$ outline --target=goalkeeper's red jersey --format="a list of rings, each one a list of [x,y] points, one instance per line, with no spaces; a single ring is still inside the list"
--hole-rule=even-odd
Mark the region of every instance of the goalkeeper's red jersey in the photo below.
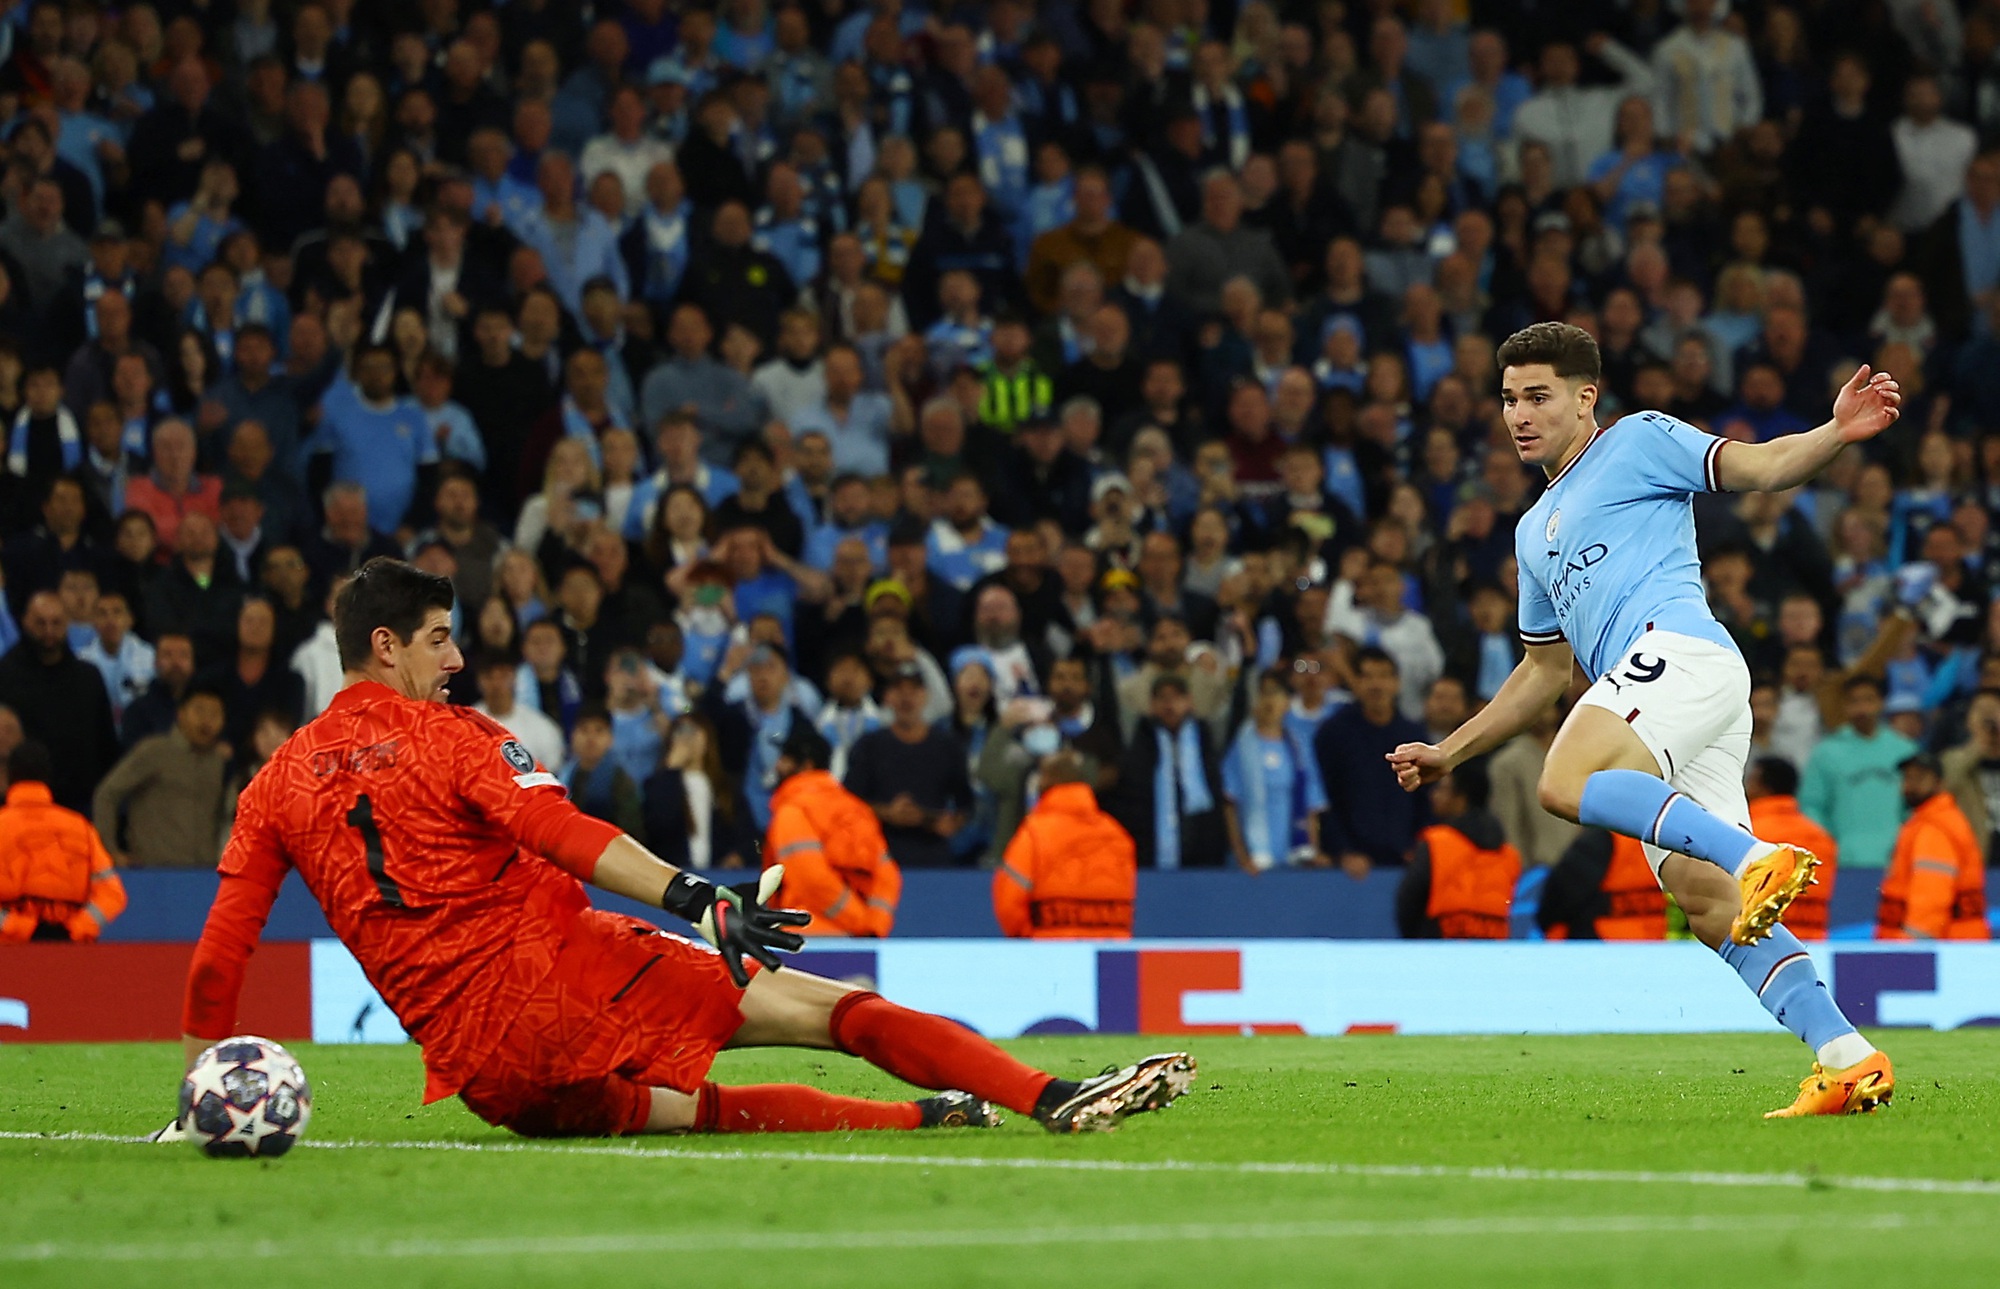
[[[520,1004],[547,978],[569,923],[588,903],[580,882],[618,831],[577,811],[560,783],[499,724],[466,708],[408,699],[375,682],[360,682],[341,691],[323,714],[290,738],[246,788],[220,868],[224,878],[190,973],[184,1028],[198,1037],[221,1038],[232,1032],[243,968],[286,873],[295,867],[339,936],[406,1030],[421,1044],[428,1072],[426,1101],[449,1096],[480,1069]]]

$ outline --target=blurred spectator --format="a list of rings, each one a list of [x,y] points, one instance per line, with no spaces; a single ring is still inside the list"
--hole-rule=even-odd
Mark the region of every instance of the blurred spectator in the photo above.
[[[1803,939],[1826,939],[1829,923],[1829,905],[1838,877],[1840,854],[1833,837],[1803,814],[1798,805],[1799,772],[1792,764],[1780,758],[1768,757],[1756,760],[1750,768],[1746,784],[1751,830],[1761,839],[1800,846],[1816,855],[1821,861],[1814,884],[1808,887],[1787,911],[1784,923]]]
[[[664,760],[644,783],[643,810],[649,849],[676,867],[699,869],[741,869],[756,855],[758,840],[751,831],[749,809],[734,781],[722,768],[719,745],[711,725],[700,715],[688,713],[674,722],[668,735]]]
[[[86,807],[93,789],[116,758],[118,748],[110,701],[97,668],[75,656],[68,642],[66,615],[56,594],[42,590],[29,598],[21,625],[22,639],[0,658],[0,701],[19,715],[25,736],[44,745],[54,765],[47,782],[56,803],[70,809]]]
[[[1133,838],[1139,866],[1167,871],[1188,867],[1220,867],[1228,861],[1229,845],[1219,759],[1203,722],[1198,719],[1187,679],[1175,672],[1161,672],[1150,679],[1145,707],[1131,733],[1118,767],[1116,788],[1111,799],[1111,813]]]
[[[303,715],[304,681],[275,650],[275,616],[269,601],[253,594],[242,601],[236,620],[233,653],[212,682],[222,695],[226,712],[222,739],[233,748],[247,747],[256,722],[265,712],[278,712],[296,725]]]
[[[1321,850],[1357,879],[1377,865],[1400,866],[1408,861],[1419,829],[1429,821],[1429,808],[1425,793],[1402,793],[1385,758],[1401,743],[1425,741],[1424,728],[1397,712],[1397,695],[1402,683],[1395,659],[1377,647],[1365,646],[1356,652],[1353,665],[1355,700],[1322,723],[1313,745],[1329,806],[1322,819]]]
[[[156,648],[133,633],[133,613],[122,592],[113,589],[98,594],[93,611],[94,629],[90,640],[77,651],[77,656],[98,669],[112,704],[114,726],[122,725],[125,710],[151,687],[155,673]]]
[[[1073,751],[1058,751],[1045,757],[1036,771],[1041,787],[1038,799],[1008,843],[1003,861],[993,877],[995,917],[1004,936],[1043,939],[1123,939],[1131,937],[1137,880],[1133,840],[1111,815],[1099,808],[1083,758]]]
[[[1987,940],[1992,936],[1987,919],[1984,856],[1969,824],[1946,788],[1938,759],[1931,753],[1917,753],[1900,764],[1902,802],[1910,813],[1895,837],[1893,852],[1882,884],[1875,935],[1878,940]]]
[[[1827,830],[1838,846],[1842,864],[1851,869],[1881,868],[1888,863],[1902,812],[1891,771],[1919,751],[1915,743],[1883,725],[1884,685],[1873,676],[1853,676],[1844,683],[1844,723],[1821,739],[1806,766],[1798,799],[1804,813]]]
[[[922,673],[914,664],[904,664],[895,671],[883,694],[892,719],[885,728],[862,735],[851,748],[843,786],[871,808],[881,821],[891,856],[903,867],[946,867],[954,864],[951,839],[972,812],[973,800],[966,753],[947,728],[925,720],[927,696]]]
[[[1545,811],[1540,804],[1538,788],[1547,754],[1559,728],[1562,708],[1548,710],[1530,729],[1498,749],[1486,760],[1491,795],[1490,808],[1499,819],[1505,836],[1521,851],[1524,862],[1533,867],[1553,867],[1577,836],[1579,826]]]
[[[1310,745],[1298,737],[1285,722],[1291,696],[1284,675],[1273,671],[1259,674],[1252,715],[1223,755],[1221,773],[1231,848],[1238,866],[1248,872],[1261,872],[1283,864],[1328,864],[1319,843],[1320,817],[1326,808],[1326,795]]]
[[[561,726],[540,711],[516,702],[517,663],[506,654],[496,651],[481,655],[475,663],[480,700],[473,708],[495,722],[519,740],[543,768],[561,768],[567,758],[566,743]]]
[[[1459,766],[1431,787],[1431,807],[1437,822],[1422,831],[1397,891],[1398,932],[1404,939],[1507,939],[1513,898],[1522,867],[1521,854],[1506,839],[1498,820],[1489,812],[1490,784],[1484,763],[1474,761]]]
[[[644,838],[640,789],[612,756],[613,735],[612,720],[601,705],[585,705],[576,716],[570,737],[570,756],[557,774],[579,809],[634,836]]]
[[[141,740],[103,777],[94,794],[93,812],[98,830],[107,839],[126,839],[117,852],[126,867],[210,869],[218,859],[224,816],[225,772],[231,755],[223,739],[226,709],[222,694],[212,686],[196,682],[182,691],[174,729]]]
[[[6,810],[0,812],[0,943],[35,941],[96,942],[105,927],[125,909],[127,896],[99,833],[83,815],[54,804],[49,784],[54,772],[48,748],[30,740],[11,749],[7,758]]]

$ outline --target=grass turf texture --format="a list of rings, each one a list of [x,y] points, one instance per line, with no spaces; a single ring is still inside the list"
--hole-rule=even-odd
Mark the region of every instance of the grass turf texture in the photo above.
[[[210,1161],[189,1148],[87,1141],[0,1139],[0,1285],[195,1284],[248,1275],[287,1285],[599,1284],[632,1277],[726,1285],[1193,1285],[1662,1283],[1992,1285],[2000,1265],[2000,1182],[1948,1190],[1927,1182],[2000,1180],[2000,1031],[1880,1034],[1899,1064],[1896,1105],[1874,1118],[1765,1123],[1760,1113],[1788,1101],[1807,1054],[1787,1036],[1414,1039],[1191,1038],[1203,1070],[1194,1095],[1113,1135],[1057,1140],[1016,1116],[1000,1131],[655,1139],[621,1143],[524,1143],[477,1121],[454,1101],[420,1108],[421,1071],[414,1047],[298,1047],[316,1096],[309,1142],[280,1161]],[[168,1115],[179,1056],[170,1045],[0,1047],[0,1133],[142,1134]],[[724,1055],[715,1076],[734,1083],[799,1079],[855,1095],[901,1096],[893,1080],[843,1056],[766,1051]],[[1009,1043],[1024,1058],[1071,1077],[1169,1044],[1165,1040],[1078,1038]],[[1467,1175],[1491,1168],[1731,1174],[1728,1179]],[[1857,1177],[1915,1179],[1872,1190],[1849,1185]],[[1258,1163],[1309,1164],[1307,1170],[1253,1170]],[[442,1150],[446,1142],[513,1149]]]

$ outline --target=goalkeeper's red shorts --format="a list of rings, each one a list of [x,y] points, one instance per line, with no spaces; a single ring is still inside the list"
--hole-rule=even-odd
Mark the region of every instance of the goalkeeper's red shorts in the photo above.
[[[479,1118],[525,1136],[611,1136],[640,1131],[647,1123],[653,1086],[693,1093],[699,1089],[716,1055],[741,1026],[740,994],[717,952],[629,917],[588,909],[577,916],[547,980],[525,1001],[481,1071],[460,1088],[461,1099]]]

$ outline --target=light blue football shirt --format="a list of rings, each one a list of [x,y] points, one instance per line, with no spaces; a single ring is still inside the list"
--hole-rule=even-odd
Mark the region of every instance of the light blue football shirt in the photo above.
[[[1701,579],[1692,502],[1693,493],[1720,490],[1716,461],[1724,441],[1666,413],[1647,411],[1630,415],[1603,430],[1557,475],[1519,523],[1514,537],[1519,571],[1519,631],[1525,643],[1542,646],[1567,639],[1587,674],[1594,680],[1620,663],[1638,637],[1655,628],[1737,648],[1708,607]]]

